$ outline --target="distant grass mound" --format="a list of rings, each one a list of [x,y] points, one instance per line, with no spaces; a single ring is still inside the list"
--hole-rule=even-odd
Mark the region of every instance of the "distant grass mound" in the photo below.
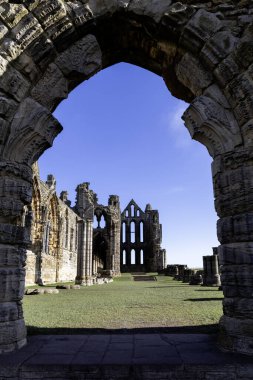
[[[217,331],[217,325],[222,312],[222,304],[223,294],[216,288],[210,288],[198,286],[190,286],[174,280],[170,277],[156,276],[157,281],[134,281],[132,275],[127,273],[115,279],[113,283],[88,287],[83,287],[79,290],[60,290],[59,294],[49,294],[24,297],[24,312],[29,334],[40,333],[51,334],[60,333],[75,334],[83,333],[110,332],[114,331],[126,333],[135,331],[140,332],[181,332],[208,333]]]

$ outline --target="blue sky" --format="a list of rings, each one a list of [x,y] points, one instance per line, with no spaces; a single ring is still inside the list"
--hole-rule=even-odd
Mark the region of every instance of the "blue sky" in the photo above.
[[[204,146],[192,140],[181,119],[181,115],[187,107],[187,104],[171,96],[162,79],[154,74],[133,65],[122,63],[104,70],[79,86],[57,108],[55,115],[64,127],[63,131],[56,139],[53,147],[45,152],[39,161],[41,178],[45,180],[47,174],[54,174],[57,181],[57,192],[67,190],[74,205],[76,185],[87,181],[91,183],[91,187],[98,195],[99,203],[106,204],[110,194],[119,194],[122,210],[133,197],[143,210],[148,202],[152,207],[160,211],[160,221],[163,226],[163,247],[167,249],[167,263],[185,263],[192,267],[202,266],[202,256],[212,254],[212,246],[217,246],[216,229],[217,216],[214,207],[211,173],[211,158]]]

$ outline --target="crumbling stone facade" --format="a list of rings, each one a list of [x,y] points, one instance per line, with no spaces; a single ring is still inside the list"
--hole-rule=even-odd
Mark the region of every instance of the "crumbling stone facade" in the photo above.
[[[94,263],[94,273],[101,273],[110,276],[118,276],[120,273],[120,239],[121,215],[119,197],[115,195],[111,195],[108,202],[108,206],[98,205],[95,207],[94,214],[97,221],[97,226],[93,230],[93,252],[97,259]],[[100,223],[103,216],[105,224],[102,229]]]
[[[160,248],[162,227],[159,223],[159,215],[157,210],[152,210],[150,205],[147,205],[145,213],[132,200],[121,215],[120,204],[118,195],[110,195],[107,206],[99,204],[97,196],[90,188],[88,182],[78,185],[76,189],[76,204],[72,208],[66,191],[62,191],[58,199],[56,192],[56,179],[50,174],[45,183],[40,179],[38,166],[36,162],[33,166],[33,197],[30,209],[31,227],[31,245],[27,251],[26,270],[26,284],[42,284],[66,281],[74,281],[80,285],[91,285],[96,283],[98,276],[111,277],[120,275],[121,271],[125,272],[156,271],[164,269],[166,260],[166,251]],[[122,257],[125,251],[129,253],[134,247],[135,253],[135,259],[139,260],[135,265],[122,265]],[[130,243],[131,247],[126,246],[130,241],[130,226],[134,219],[136,228],[134,237],[135,243]],[[126,243],[122,242],[121,230],[124,223],[126,227]],[[129,216],[134,212],[130,219],[124,217],[122,222],[121,218],[128,213],[129,209]],[[143,263],[139,261],[141,252]],[[26,218],[28,218],[28,209],[26,209]],[[142,224],[142,235],[140,228]]]
[[[0,7],[0,40],[1,44],[0,61],[0,143],[1,147],[0,180],[1,223],[0,228],[0,352],[9,351],[26,344],[26,330],[23,317],[21,301],[24,293],[26,250],[30,243],[30,233],[31,223],[29,213],[23,221],[24,208],[31,205],[33,180],[32,165],[51,144],[62,128],[52,113],[61,100],[76,86],[102,69],[121,61],[133,63],[160,75],[173,95],[188,102],[189,106],[183,118],[192,138],[204,144],[213,159],[212,170],[214,188],[215,206],[219,219],[217,227],[220,244],[218,248],[221,271],[221,281],[224,294],[223,315],[220,321],[220,344],[226,349],[253,355],[253,227],[253,188],[251,179],[253,175],[253,86],[252,29],[253,5],[251,0],[174,1],[124,0],[50,1],[2,1]]]
[[[119,198],[113,195],[109,197],[108,206],[97,205],[97,195],[89,187],[89,183],[80,184],[77,188],[76,205],[72,208],[66,191],[62,191],[59,199],[56,194],[56,182],[53,176],[49,175],[45,183],[40,179],[37,163],[33,167],[33,197],[30,209],[31,227],[31,244],[27,251],[26,270],[26,284],[42,284],[66,281],[74,281],[78,284],[85,285],[91,285],[96,282],[98,276],[115,276],[120,274],[120,211]],[[93,228],[94,215],[99,221],[103,213],[106,218],[105,228]],[[106,250],[101,249],[102,241],[106,242]],[[26,218],[28,218],[28,209],[25,210]]]
[[[31,245],[27,251],[26,272],[26,284],[31,284],[36,283],[40,284],[74,280],[76,276],[77,259],[78,229],[79,217],[70,207],[70,203],[67,199],[67,193],[63,191],[59,199],[56,194],[56,182],[52,175],[48,176],[46,183],[40,180],[37,164],[34,168],[33,183],[33,194],[32,203],[30,211],[32,215],[31,240]]]
[[[157,210],[152,210],[150,203],[146,207],[145,212],[143,212],[133,199],[132,199],[124,210],[121,215],[121,272],[156,272],[165,268],[166,264],[166,251],[161,249],[162,233],[162,227],[159,222],[159,214]]]

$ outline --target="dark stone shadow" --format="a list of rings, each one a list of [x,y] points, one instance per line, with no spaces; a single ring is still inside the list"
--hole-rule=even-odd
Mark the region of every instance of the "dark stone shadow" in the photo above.
[[[124,328],[120,329],[87,328],[45,328],[33,326],[27,326],[28,335],[90,335],[88,334],[94,335],[123,334],[121,335],[132,334],[164,334],[162,333],[171,334],[217,334],[219,330],[219,324],[211,324],[209,325],[186,326],[164,327],[135,328],[131,329]]]

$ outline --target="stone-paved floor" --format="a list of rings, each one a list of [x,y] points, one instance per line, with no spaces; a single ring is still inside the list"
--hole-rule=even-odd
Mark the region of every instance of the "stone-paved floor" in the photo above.
[[[110,335],[59,335],[37,336],[29,338],[29,344],[15,353],[0,355],[0,380],[36,379],[57,380],[69,379],[74,380],[98,380],[102,379],[111,380],[132,380],[136,379],[153,380],[179,379],[184,380],[195,379],[216,380],[253,379],[253,359],[247,356],[224,353],[216,348],[215,337],[203,334],[112,334]]]

